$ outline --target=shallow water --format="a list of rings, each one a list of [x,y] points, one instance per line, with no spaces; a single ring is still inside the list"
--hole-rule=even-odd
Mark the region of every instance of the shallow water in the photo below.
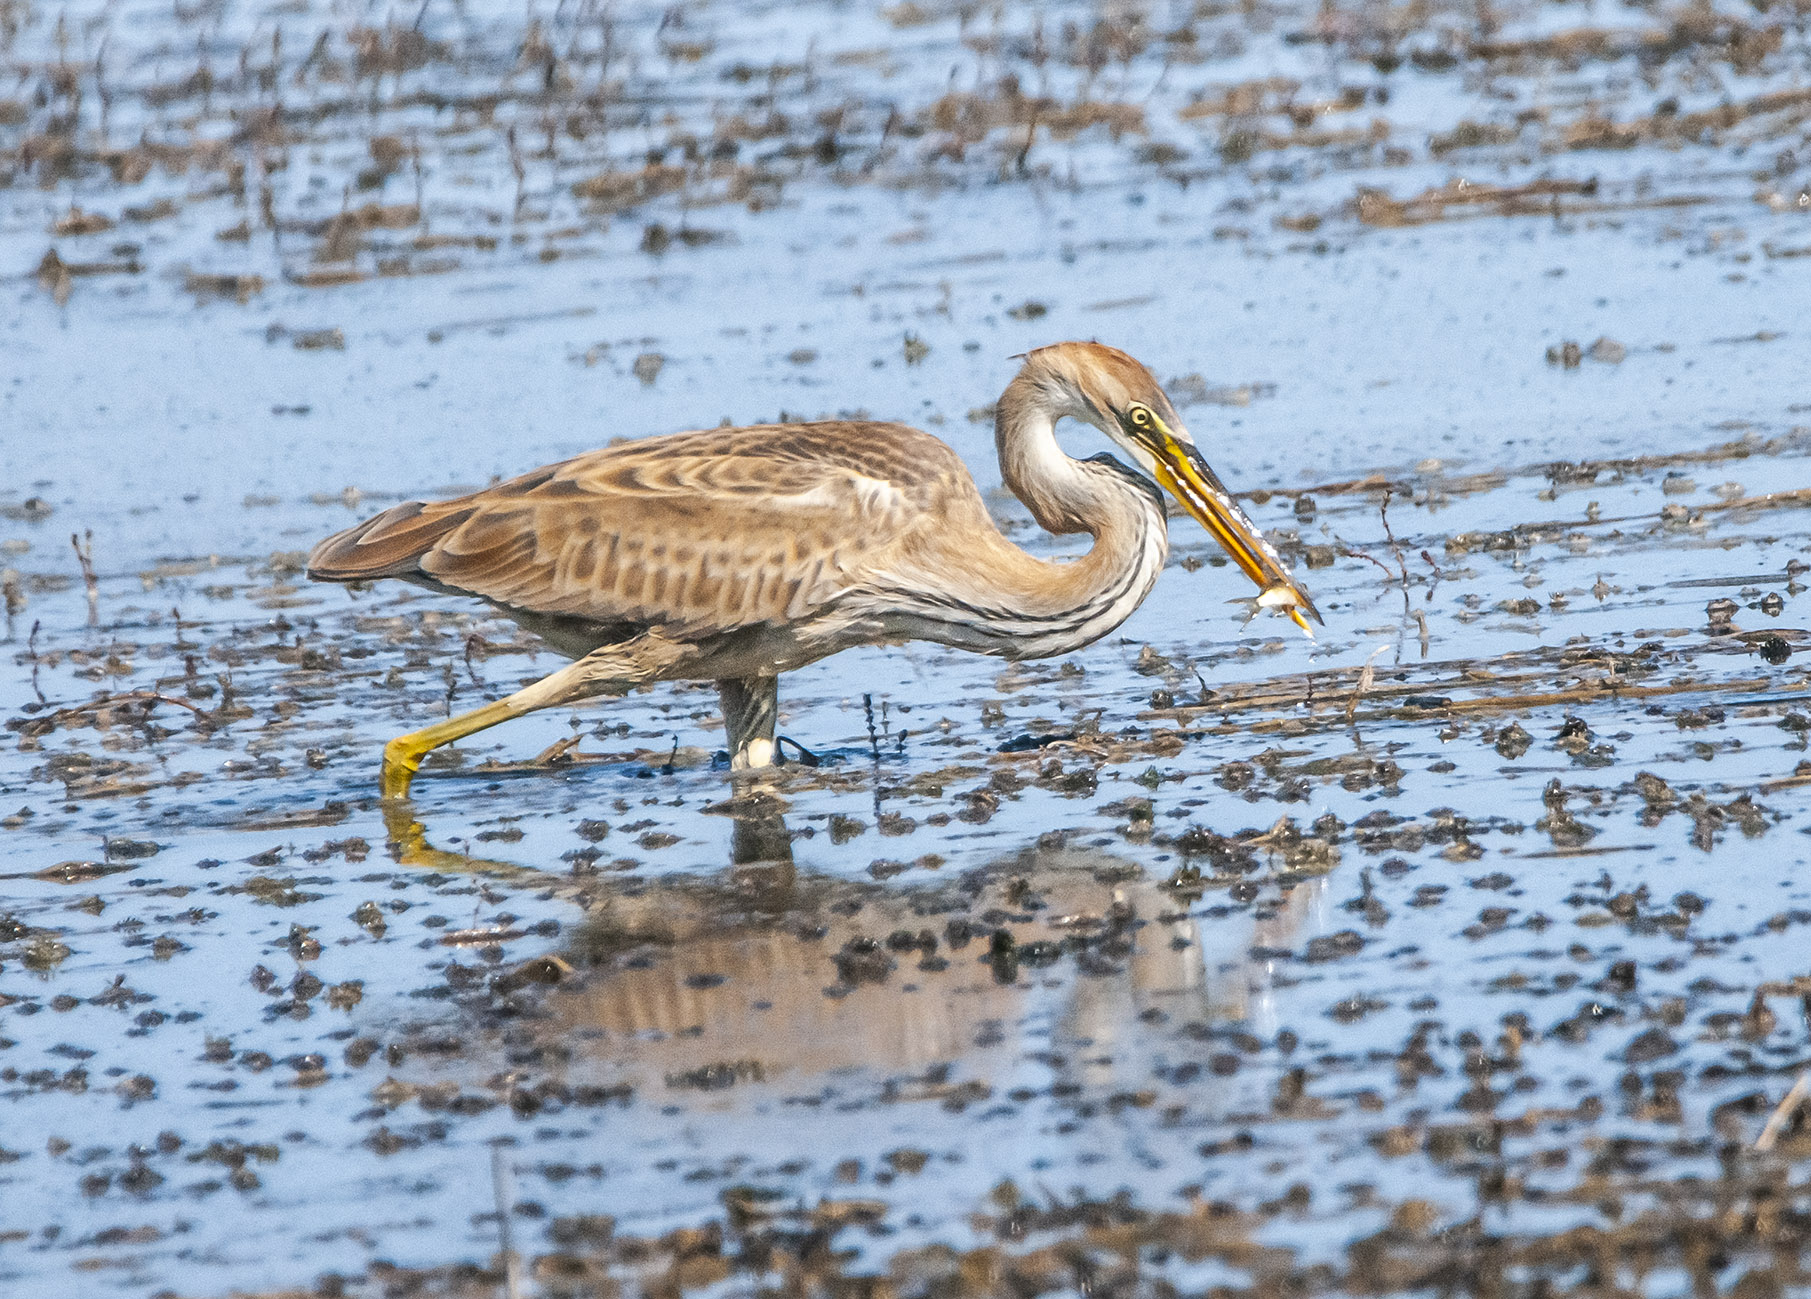
[[[32,1294],[547,1293],[792,1289],[1382,1293],[1486,1288],[1498,1293],[1782,1293],[1807,1284],[1800,1125],[1764,1154],[1753,1143],[1809,1057],[1803,591],[1811,417],[1801,308],[1811,270],[1811,95],[1802,12],[1741,7],[765,6],[359,7],[0,7],[0,244],[8,264],[0,565],[15,574],[0,675],[0,1289]],[[995,489],[987,408],[1024,348],[1068,336],[1123,345],[1168,379],[1198,440],[1300,567],[1329,623],[1315,643],[1249,611],[1248,590],[1186,519],[1157,593],[1118,634],[1068,659],[1014,666],[918,646],[841,655],[783,683],[783,730],[830,760],[740,792],[715,768],[715,692],[671,687],[491,731],[428,765],[409,813],[385,817],[373,785],[382,740],[551,670],[557,660],[471,603],[382,587],[356,595],[298,577],[309,544],[389,501],[476,485],[625,435],[857,410],[932,427]],[[1022,545],[1061,551],[997,490],[989,501]],[[69,534],[93,544],[90,601]]]

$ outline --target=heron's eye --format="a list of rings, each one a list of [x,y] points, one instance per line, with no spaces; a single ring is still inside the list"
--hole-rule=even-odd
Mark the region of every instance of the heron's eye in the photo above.
[[[1141,430],[1149,430],[1152,426],[1153,418],[1151,413],[1145,406],[1135,405],[1129,409],[1129,419],[1134,428]]]

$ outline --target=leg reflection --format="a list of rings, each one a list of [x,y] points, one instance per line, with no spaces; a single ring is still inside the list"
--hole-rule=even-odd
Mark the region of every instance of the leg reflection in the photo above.
[[[736,867],[793,865],[791,834],[782,816],[775,811],[762,814],[736,816],[731,841],[731,864]]]
[[[501,871],[518,874],[532,872],[530,867],[436,847],[428,839],[425,825],[417,818],[415,805],[406,797],[384,799],[380,806],[390,853],[399,864],[427,870],[457,872],[484,871]]]
[[[731,838],[730,866],[745,886],[752,872],[769,876],[773,883],[790,883],[794,873],[790,831],[781,813],[784,803],[762,792],[736,800],[737,806],[729,813],[734,821]],[[380,805],[390,854],[401,864],[422,869],[452,871],[493,870],[540,873],[533,867],[438,847],[429,840],[425,824],[418,818],[416,805],[408,798],[387,798]]]

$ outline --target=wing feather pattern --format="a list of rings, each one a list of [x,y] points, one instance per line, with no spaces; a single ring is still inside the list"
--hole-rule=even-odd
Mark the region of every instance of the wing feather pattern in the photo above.
[[[879,571],[943,521],[985,516],[980,498],[960,458],[943,441],[901,424],[841,422],[714,429],[622,444],[577,457],[452,501],[402,504],[321,543],[309,559],[310,576],[341,581],[402,577],[476,595],[513,609],[604,623],[663,627],[672,633],[697,636],[801,619]]]

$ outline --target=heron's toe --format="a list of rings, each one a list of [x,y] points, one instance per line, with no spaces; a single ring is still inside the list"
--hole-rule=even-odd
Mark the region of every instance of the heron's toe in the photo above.
[[[822,765],[823,759],[819,754],[808,748],[792,737],[782,735],[775,738],[775,759],[777,763],[795,762],[808,768],[816,768]],[[785,745],[791,745],[796,752],[793,756],[787,756]]]

